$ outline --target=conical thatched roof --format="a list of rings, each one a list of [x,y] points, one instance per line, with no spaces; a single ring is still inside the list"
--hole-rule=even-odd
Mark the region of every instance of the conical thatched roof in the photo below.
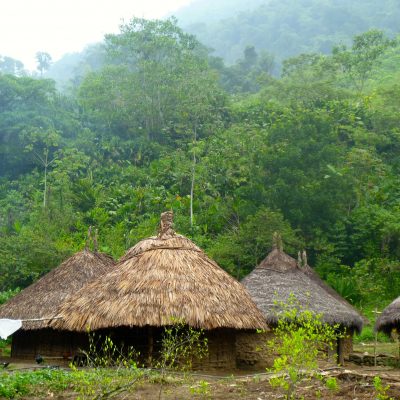
[[[322,320],[330,324],[340,324],[346,327],[360,331],[363,324],[363,318],[350,304],[331,288],[324,283],[307,264],[304,258],[302,267],[295,259],[284,253],[280,246],[276,246],[271,252],[242,282],[265,317],[268,323],[276,324],[277,320],[277,302],[287,303],[292,294],[302,307],[322,316]]]
[[[391,330],[395,328],[400,331],[400,297],[396,299],[384,309],[382,313],[379,317],[376,322],[375,329],[379,331],[383,331],[388,334],[390,334]]]
[[[22,291],[0,307],[0,318],[23,319],[34,319],[51,318],[56,316],[57,309],[66,298],[80,289],[89,282],[112,269],[115,264],[114,260],[109,256],[103,253],[93,252],[86,249],[73,255],[56,268],[52,270],[37,281]],[[44,321],[24,322],[22,329],[39,329],[48,326],[49,319]]]
[[[51,327],[84,332],[88,327],[93,330],[104,328],[127,326],[160,326],[171,325],[172,318],[183,320],[192,327],[207,329],[222,328],[252,329],[265,327],[265,320],[242,285],[223,270],[189,239],[172,231],[172,212],[162,213],[160,232],[158,236],[143,240],[128,251],[113,271],[101,277],[81,290],[68,301],[64,303],[58,312],[62,319],[52,321]]]

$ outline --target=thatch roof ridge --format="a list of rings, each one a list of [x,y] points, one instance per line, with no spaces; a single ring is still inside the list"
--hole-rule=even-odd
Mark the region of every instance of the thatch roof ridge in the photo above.
[[[195,251],[202,252],[202,250],[189,239],[182,235],[176,234],[174,236],[166,238],[161,238],[157,236],[153,236],[142,240],[135,245],[126,252],[119,260],[119,262],[125,261],[132,257],[135,257],[147,251],[158,249],[190,250]]]
[[[223,270],[198,247],[186,237],[176,234],[169,228],[163,234],[143,240],[129,250],[121,259],[114,270],[96,280],[78,292],[61,306],[58,312],[62,319],[52,321],[51,327],[84,332],[89,326],[91,330],[123,326],[163,326],[170,325],[173,317],[182,320],[192,327],[207,329],[222,328],[253,329],[266,327],[264,318],[242,285]]]
[[[384,309],[378,318],[375,325],[375,330],[386,332],[384,333],[390,334],[391,330],[395,328],[399,330],[400,326],[400,296],[397,298]]]
[[[23,319],[50,318],[56,316],[57,308],[67,297],[81,288],[90,281],[107,272],[114,266],[115,262],[113,258],[105,253],[93,252],[87,249],[76,253],[16,295],[4,304],[0,306],[0,318]],[[36,322],[27,322],[23,323],[23,329],[39,329],[47,326],[49,321],[38,321]]]
[[[339,294],[333,295],[332,290],[326,290],[326,284],[316,278],[315,272],[308,270],[309,266],[300,267],[296,260],[278,248],[274,248],[260,264],[246,277],[242,281],[260,310],[262,311],[268,323],[277,323],[277,308],[276,301],[288,301],[290,295],[293,294],[303,307],[318,314],[322,314],[322,319],[326,322],[332,324],[338,323],[349,328],[354,328],[360,331],[363,324],[363,320],[360,314],[349,304],[344,299],[338,300]]]

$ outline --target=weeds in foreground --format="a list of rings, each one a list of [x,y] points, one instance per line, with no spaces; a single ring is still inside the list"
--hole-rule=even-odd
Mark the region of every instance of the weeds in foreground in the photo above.
[[[276,302],[278,313],[278,322],[274,332],[273,338],[267,342],[267,346],[270,351],[275,357],[273,366],[269,371],[275,374],[269,381],[272,387],[278,387],[282,389],[287,400],[296,399],[296,388],[303,379],[310,379],[313,375],[318,366],[317,361],[319,356],[327,354],[326,349],[333,349],[333,345],[340,336],[338,333],[338,326],[331,326],[322,322],[320,315],[316,315],[308,310],[304,310],[294,296],[290,296],[288,303]]]
[[[330,391],[335,392],[339,389],[339,384],[336,378],[334,377],[328,377],[325,381],[325,385]]]
[[[209,382],[208,382],[204,380],[200,380],[197,384],[190,387],[190,391],[191,395],[198,395],[199,397],[203,399],[207,399],[211,398],[210,386]]]
[[[46,391],[45,393],[53,391],[58,392],[66,389],[75,382],[76,377],[67,371],[45,369],[37,371],[11,372],[4,372],[0,374],[0,398],[10,399],[21,396],[36,393],[41,394],[42,389]]]
[[[0,340],[0,356],[4,356],[8,357],[11,355],[11,351],[10,347],[11,343],[11,339],[10,338],[5,340],[1,339]]]
[[[81,352],[84,356],[86,365],[90,367],[82,369],[71,363],[70,370],[62,370],[44,369],[36,371],[15,372],[11,371],[0,373],[0,398],[12,399],[17,397],[34,395],[50,397],[55,393],[67,390],[75,393],[78,400],[89,399],[109,399],[123,392],[133,390],[147,378],[160,385],[159,398],[161,398],[163,385],[168,381],[166,374],[171,370],[187,371],[191,366],[194,358],[200,359],[208,352],[207,341],[202,331],[196,330],[179,321],[172,321],[171,326],[165,328],[162,340],[162,350],[156,365],[160,370],[154,371],[138,368],[139,353],[131,347],[124,348],[116,346],[110,337],[97,336],[89,332],[89,350]],[[206,385],[200,385],[201,390],[206,391]]]
[[[160,387],[158,399],[162,399],[161,398],[166,371],[176,370],[186,372],[191,369],[192,365],[194,359],[202,359],[208,352],[208,343],[203,330],[195,329],[189,326],[182,320],[172,319],[171,325],[165,328],[161,343],[161,351],[159,359],[156,365],[160,370]]]
[[[129,382],[132,388],[131,382],[135,378],[142,378],[142,373],[135,370],[128,369],[116,371],[117,370],[109,368],[95,369],[78,369],[74,368],[70,370],[60,370],[44,369],[35,371],[13,372],[3,372],[0,376],[0,398],[12,399],[24,396],[53,397],[54,393],[59,393],[67,390],[76,393],[76,399],[98,399],[109,398],[118,393],[120,388]]]
[[[119,369],[122,368],[133,368],[137,367],[137,360],[139,359],[140,353],[135,350],[133,346],[123,347],[125,346],[117,346],[108,335],[103,338],[103,336],[88,332],[89,346],[88,351],[81,351],[85,357],[87,365],[94,368],[103,368],[114,367]]]
[[[145,372],[139,369],[137,363],[140,354],[131,346],[126,348],[117,346],[108,335],[104,337],[88,332],[89,344],[88,351],[82,351],[86,362],[87,366],[91,367],[90,374],[85,370],[79,370],[75,365],[71,364],[70,367],[80,383],[76,390],[79,394],[78,399],[84,399],[88,398],[99,399],[113,397],[122,391],[133,389],[142,379]]]
[[[394,398],[390,397],[387,393],[390,388],[389,385],[383,385],[381,378],[379,376],[375,376],[373,380],[373,382],[376,394],[376,400],[394,400]]]

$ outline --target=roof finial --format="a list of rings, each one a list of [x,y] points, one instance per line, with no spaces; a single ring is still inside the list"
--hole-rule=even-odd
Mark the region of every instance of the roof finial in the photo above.
[[[173,211],[167,211],[163,213],[162,212],[161,217],[159,229],[158,238],[163,239],[167,239],[172,237],[175,236],[175,232],[173,229]]]
[[[85,251],[86,250],[90,249],[90,244],[92,232],[92,226],[89,226],[87,236],[85,247]]]
[[[298,251],[298,255],[297,264],[300,269],[302,266],[302,258],[301,253],[302,252]]]
[[[280,251],[283,251],[283,245],[281,235],[279,232],[274,232],[273,237],[273,249],[276,249]]]
[[[93,240],[94,252],[97,253],[98,249],[98,230],[96,227],[95,232],[95,234]]]
[[[304,267],[308,265],[307,255],[306,250],[303,250],[302,255],[302,263]]]

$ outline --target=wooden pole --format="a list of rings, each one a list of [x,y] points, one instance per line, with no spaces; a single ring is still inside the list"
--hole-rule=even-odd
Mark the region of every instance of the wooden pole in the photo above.
[[[152,363],[153,347],[154,347],[153,344],[154,341],[153,336],[153,329],[150,325],[148,328],[148,358],[147,356],[148,367],[152,367]]]
[[[337,346],[338,352],[338,364],[342,366],[344,365],[344,338],[339,338],[338,341],[338,348]]]
[[[374,366],[378,365],[377,364],[377,349],[378,333],[376,329],[374,337]],[[378,311],[376,307],[373,312],[374,312],[375,316],[376,318],[379,313],[382,313]]]
[[[400,340],[399,335],[397,339],[398,345],[398,351],[399,353],[398,356],[400,362]]]

